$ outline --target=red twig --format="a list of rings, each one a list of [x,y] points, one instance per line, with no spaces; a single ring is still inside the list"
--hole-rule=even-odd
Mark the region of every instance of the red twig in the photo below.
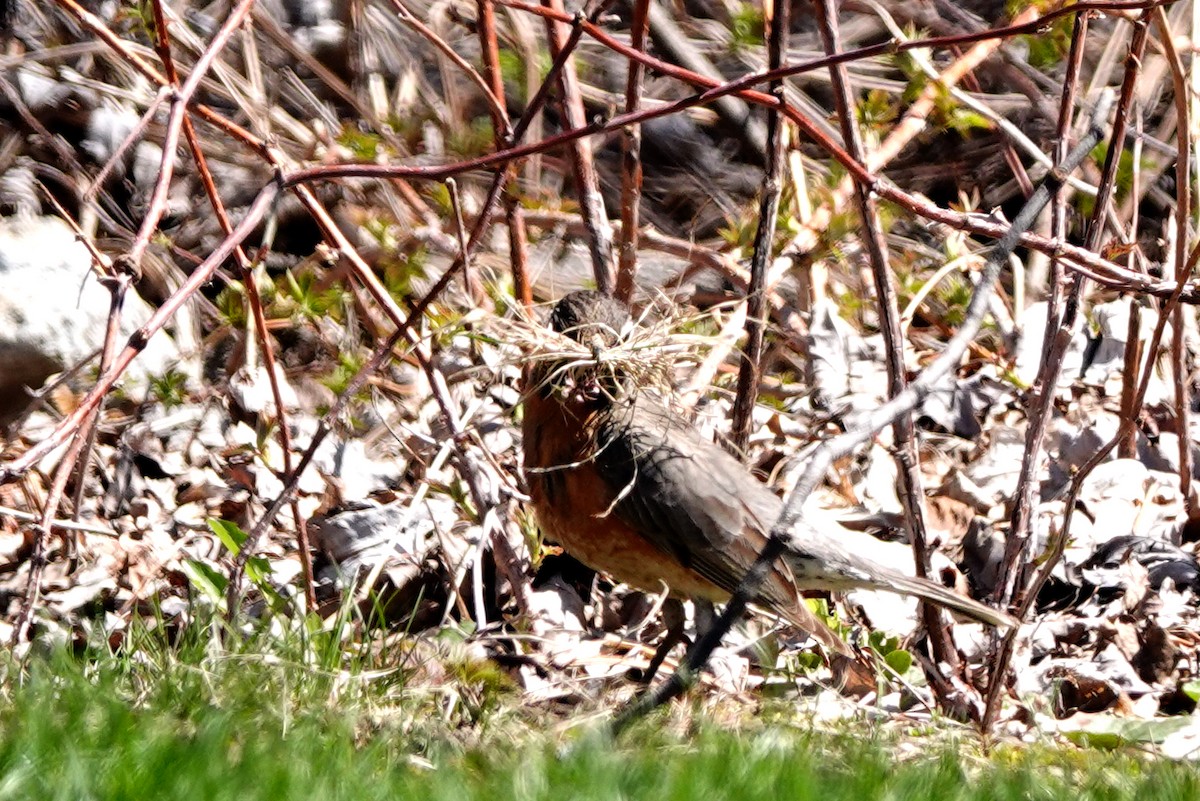
[[[503,173],[498,179],[503,182],[502,197],[509,243],[510,266],[513,274],[514,294],[518,301],[528,309],[533,303],[532,287],[528,270],[528,248],[527,233],[519,198],[512,188],[511,183],[515,175],[516,164],[512,163],[505,166]],[[479,20],[478,25],[485,76],[491,92],[503,105],[505,93],[499,57],[499,49],[493,0],[477,0]],[[511,146],[514,141],[514,133],[506,115],[499,114],[493,111],[494,140],[497,151]]]

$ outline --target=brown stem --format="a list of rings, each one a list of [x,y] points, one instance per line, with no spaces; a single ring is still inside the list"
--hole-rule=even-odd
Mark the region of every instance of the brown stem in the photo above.
[[[1123,420],[1135,419],[1140,413],[1140,409],[1135,408],[1135,396],[1138,376],[1141,370],[1144,343],[1141,338],[1141,307],[1138,296],[1130,296],[1126,298],[1129,305],[1129,311],[1122,373],[1119,418]],[[1140,104],[1135,104],[1135,135],[1132,148],[1132,170],[1130,194],[1136,197],[1140,196],[1143,116]],[[1120,438],[1117,446],[1118,458],[1137,458],[1137,426],[1130,426],[1125,435]],[[1139,219],[1139,203],[1133,203],[1130,207],[1130,218],[1128,226],[1128,242],[1136,242]],[[1136,249],[1131,247],[1127,263],[1131,269],[1136,269],[1138,264]]]
[[[896,293],[889,265],[887,245],[876,202],[860,183],[855,183],[855,199],[864,228],[864,239],[878,302],[879,324],[883,336],[889,385],[888,397],[897,397],[907,386],[903,353],[904,342]],[[931,568],[924,514],[924,502],[912,414],[899,415],[893,424],[900,499],[909,533],[917,576],[928,578]],[[851,155],[859,161],[867,161],[847,73],[843,64],[830,67],[835,102],[843,138]],[[921,615],[929,641],[934,665],[944,666],[954,673],[960,670],[960,660],[952,642],[941,611],[931,603],[921,603]],[[953,693],[953,684],[939,675],[931,682],[943,710],[955,717],[978,715],[978,710]],[[836,6],[829,0],[818,0],[818,19],[826,54],[838,52],[839,35]]]
[[[994,594],[999,602],[1010,604],[1016,600],[1029,559],[1028,549],[1033,505],[1033,482],[1064,356],[1076,327],[1085,278],[1077,273],[1071,281],[1055,335],[1048,341],[1046,355],[1041,364],[1030,409],[1025,452],[1018,487],[1027,488],[1017,499]],[[1136,19],[1126,62],[1126,67],[1111,136],[1085,244],[1088,249],[1096,250],[1102,239],[1107,208],[1115,188],[1116,171],[1124,141],[1136,83],[1147,38],[1152,11],[1148,8]],[[989,730],[998,712],[1000,694],[1012,655],[1014,634],[1010,633],[1001,644],[991,661],[991,682],[981,725],[984,731]],[[1025,591],[1026,604],[1031,605],[1033,599]]]
[[[995,598],[1005,603],[1012,603],[1027,556],[1026,547],[1030,539],[1034,479],[1065,353],[1076,328],[1085,280],[1083,276],[1077,274],[1072,278],[1054,336],[1050,338],[1034,387],[1026,436],[1026,450],[1018,483],[1025,490],[1017,499],[995,590]],[[1115,189],[1116,170],[1123,146],[1134,89],[1147,37],[1151,10],[1142,12],[1135,24],[1113,128],[1085,244],[1088,250],[1096,250],[1102,241],[1106,210]]]
[[[493,110],[493,138],[497,151],[513,145],[513,132],[507,116],[502,114],[505,92],[499,57],[499,49],[493,0],[477,0],[478,24],[485,78],[491,94],[496,98],[499,108]],[[510,261],[514,285],[514,295],[523,306],[528,308],[533,304],[532,287],[528,271],[528,245],[526,228],[519,198],[512,188],[512,180],[515,176],[516,163],[505,165],[501,179],[503,183],[502,199],[509,241]]]
[[[579,138],[568,142],[568,148],[581,212],[588,234],[588,243],[597,289],[606,294],[611,294],[614,288],[612,234],[600,190],[590,139]],[[568,40],[563,22],[546,17],[547,38],[551,55],[557,60],[566,53],[565,65],[559,77],[560,95],[559,102],[560,114],[567,128],[576,129],[586,127],[586,115],[574,60],[566,49]],[[548,7],[557,12],[564,13],[562,0],[542,0]]]
[[[1189,225],[1192,218],[1191,183],[1192,149],[1190,111],[1191,105],[1185,70],[1165,13],[1160,7],[1151,11],[1172,76],[1174,105],[1178,119],[1176,126],[1176,197],[1174,251],[1176,281],[1186,280],[1189,275],[1187,244]],[[1173,377],[1175,384],[1175,412],[1179,435],[1179,481],[1189,518],[1196,519],[1200,512],[1197,506],[1200,501],[1192,490],[1193,480],[1193,462],[1190,431],[1191,379],[1188,369],[1184,344],[1185,326],[1183,306],[1176,305],[1173,311],[1171,356]]]
[[[627,304],[632,301],[638,264],[639,222],[643,175],[641,157],[641,125],[634,124],[624,128],[622,141],[621,204],[621,228],[619,244],[619,261],[615,292],[616,298]],[[652,0],[634,0],[631,27],[631,47],[638,51],[645,51],[648,24],[648,10]],[[631,61],[628,68],[625,113],[635,113],[639,110],[644,80],[644,65],[639,61]]]
[[[786,132],[780,110],[774,107],[767,115],[766,157],[762,186],[760,193],[759,216],[754,243],[749,284],[747,289],[746,342],[740,363],[737,390],[733,406],[729,450],[740,457],[746,449],[758,393],[767,305],[767,272],[774,253],[774,241],[781,194]],[[772,10],[768,24],[768,57],[770,70],[775,70],[782,66],[786,58],[789,29],[789,0],[767,0],[765,7]],[[768,90],[776,99],[780,108],[786,108],[785,84],[781,78],[768,84]]]

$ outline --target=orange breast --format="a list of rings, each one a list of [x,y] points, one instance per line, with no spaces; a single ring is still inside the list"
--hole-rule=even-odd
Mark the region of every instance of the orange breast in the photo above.
[[[615,579],[647,591],[660,592],[664,584],[676,595],[722,602],[728,599],[728,593],[677,562],[672,555],[656,547],[615,515],[616,492],[601,478],[590,458],[594,451],[594,435],[597,412],[583,404],[561,404],[554,398],[530,391],[525,402],[523,428],[525,471],[535,514],[546,537],[562,546],[568,553],[594,569],[610,574]]]

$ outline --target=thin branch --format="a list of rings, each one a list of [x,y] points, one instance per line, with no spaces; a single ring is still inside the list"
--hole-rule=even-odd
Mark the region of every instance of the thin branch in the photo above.
[[[1176,281],[1186,281],[1190,273],[1187,263],[1188,231],[1192,217],[1191,178],[1193,149],[1191,119],[1192,100],[1188,90],[1185,70],[1164,10],[1156,7],[1152,13],[1172,78],[1174,103],[1177,116],[1176,131],[1176,195],[1174,253]],[[1199,500],[1192,491],[1193,475],[1193,461],[1190,432],[1191,380],[1187,365],[1184,343],[1185,331],[1184,308],[1178,304],[1173,308],[1171,357],[1175,392],[1175,414],[1179,435],[1179,467],[1180,489],[1190,520],[1200,515]]]
[[[776,79],[768,83],[768,90],[776,99],[779,107],[768,110],[764,170],[750,272],[750,281],[746,291],[746,342],[740,361],[737,389],[732,409],[731,429],[728,447],[735,456],[743,454],[748,443],[754,408],[757,402],[767,307],[768,269],[774,255],[774,241],[782,189],[782,179],[787,131],[780,111],[787,108],[784,80]],[[790,0],[763,0],[767,12],[768,61],[771,71],[781,68],[786,58],[789,36]]]
[[[1026,434],[1026,450],[1017,486],[1027,490],[1017,496],[994,596],[999,601],[1009,604],[1015,596],[1029,540],[1032,512],[1032,485],[1064,357],[1079,320],[1079,312],[1085,277],[1077,273],[1072,278],[1054,336],[1048,340],[1029,406],[1029,424]],[[1107,207],[1115,190],[1116,171],[1123,145],[1135,86],[1147,37],[1151,10],[1144,10],[1135,24],[1126,62],[1126,69],[1096,200],[1085,241],[1086,249],[1097,250],[1102,240]]]
[[[641,125],[633,124],[623,130],[622,146],[621,197],[621,227],[618,252],[619,260],[615,291],[616,298],[627,304],[632,301],[638,264],[639,221],[643,177],[641,157]],[[641,61],[629,62],[626,86],[625,113],[635,113],[639,110],[643,88],[645,68]],[[634,0],[631,24],[631,48],[640,51],[645,51],[650,0]]]
[[[592,147],[588,138],[582,137],[566,143],[571,162],[580,209],[588,234],[587,240],[597,289],[606,294],[611,294],[614,288],[612,231],[599,186],[599,179],[595,169]],[[568,128],[583,128],[586,124],[586,115],[574,60],[567,48],[568,39],[560,22],[548,17],[545,21],[550,52],[555,59],[566,58],[565,64],[559,76],[560,93],[559,106],[561,116]],[[543,0],[553,10],[563,13],[563,0]],[[582,12],[578,19],[585,18]]]
[[[879,326],[883,336],[889,387],[887,396],[894,397],[903,392],[906,385],[903,349],[904,343],[897,297],[889,264],[887,244],[876,202],[861,184],[854,183],[854,194],[878,302]],[[912,414],[902,414],[892,425],[898,481],[898,492],[911,542],[916,574],[923,579],[929,576],[931,568],[924,513],[924,501]],[[844,141],[850,154],[860,162],[871,163],[863,145],[847,71],[843,64],[830,67],[835,104]],[[921,616],[930,644],[934,665],[958,673],[960,660],[951,640],[941,610],[929,603],[921,603]],[[818,21],[826,54],[835,54],[839,48],[838,13],[832,0],[816,0]],[[945,678],[936,673],[931,683],[942,709],[956,718],[975,713],[974,707],[955,695]]]
[[[510,162],[504,169],[504,175],[499,178],[503,185],[502,200],[508,234],[510,262],[514,285],[514,295],[523,306],[530,308],[533,302],[532,289],[528,268],[528,243],[523,211],[518,197],[512,186],[517,164]],[[485,75],[491,92],[503,106],[505,91],[499,57],[499,49],[493,0],[477,0],[481,49]],[[514,144],[514,134],[507,116],[493,110],[493,140],[498,151]],[[462,248],[464,259],[466,265],[466,249]]]
[[[1035,392],[1030,404],[1026,450],[1017,487],[1029,488],[1017,496],[994,595],[1000,602],[1011,603],[1016,600],[1028,562],[1028,545],[1031,540],[1032,484],[1064,356],[1077,324],[1079,309],[1085,278],[1076,273],[1067,290],[1061,316],[1054,336],[1049,340],[1035,385]],[[1116,171],[1123,145],[1137,79],[1153,13],[1152,9],[1146,9],[1136,20],[1130,42],[1121,92],[1094,208],[1085,242],[1086,248],[1096,249],[1102,240],[1106,210],[1115,189]],[[1011,659],[1015,634],[1009,633],[1000,644],[992,661],[992,674],[982,726],[985,731],[989,730],[999,710],[999,695]]]

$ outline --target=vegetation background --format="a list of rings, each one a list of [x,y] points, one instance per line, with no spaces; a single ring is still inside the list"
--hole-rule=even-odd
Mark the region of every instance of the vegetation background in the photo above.
[[[560,796],[871,797],[1189,797],[1197,780],[1178,760],[1198,754],[1196,497],[1194,451],[1197,72],[1191,68],[1200,19],[1191,1],[742,3],[731,0],[592,2],[581,8],[503,0],[164,3],[6,3],[0,93],[0,297],[6,297],[0,396],[0,631],[5,637],[0,795],[54,797]],[[835,516],[857,548],[1010,609],[1027,624],[1005,636],[869,595],[810,600],[877,668],[874,688],[839,689],[811,640],[760,615],[734,627],[694,689],[613,744],[596,731],[629,701],[662,629],[655,596],[610,584],[543,541],[524,505],[519,433],[521,364],[550,346],[540,305],[585,285],[631,300],[654,343],[638,356],[657,366],[681,407],[782,494]],[[38,347],[26,319],[83,336],[83,350]],[[81,282],[103,290],[86,310]]]

